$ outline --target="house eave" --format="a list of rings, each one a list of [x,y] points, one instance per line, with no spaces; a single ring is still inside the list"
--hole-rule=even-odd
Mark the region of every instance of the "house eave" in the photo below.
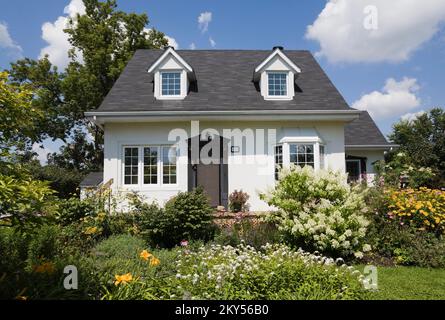
[[[189,121],[193,120],[210,121],[214,120],[221,121],[317,121],[349,122],[359,118],[360,111],[354,110],[236,110],[234,111],[123,111],[112,112],[98,111],[86,112],[85,116],[96,124],[100,126],[106,123],[115,122],[157,122],[161,121],[165,122],[174,121]]]
[[[391,149],[399,147],[399,145],[393,144],[388,144],[384,145],[345,145],[345,150],[382,150],[384,151],[391,150]]]

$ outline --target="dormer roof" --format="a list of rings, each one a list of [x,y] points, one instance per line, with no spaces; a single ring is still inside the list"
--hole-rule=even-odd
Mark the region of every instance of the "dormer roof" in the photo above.
[[[280,59],[288,66],[289,70],[290,71],[297,75],[301,73],[301,69],[290,59],[287,57],[285,53],[283,53],[283,48],[281,47],[274,47],[273,52],[256,67],[254,71],[254,81],[258,81],[260,77],[261,72],[266,68],[266,66],[276,58]]]

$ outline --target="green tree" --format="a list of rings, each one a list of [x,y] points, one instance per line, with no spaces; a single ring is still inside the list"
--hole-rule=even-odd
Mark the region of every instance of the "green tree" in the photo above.
[[[33,107],[31,102],[33,95],[31,88],[27,85],[14,84],[9,81],[7,72],[0,72],[0,158],[7,156],[11,148],[16,148],[34,141],[38,138],[35,133],[35,119],[40,119],[42,116],[42,110]]]
[[[414,120],[410,121],[403,120],[393,125],[393,131],[388,138],[394,143],[400,145],[399,150],[396,150],[394,154],[390,154],[388,158],[392,159],[398,153],[402,152],[408,156],[409,160],[414,166],[431,168],[434,174],[434,176],[428,184],[433,187],[445,187],[445,111],[441,108],[435,108],[426,113],[421,115]]]
[[[129,60],[137,49],[159,48],[166,46],[168,42],[163,33],[156,30],[146,28],[149,20],[146,14],[126,13],[117,9],[116,0],[101,1],[97,0],[83,0],[86,10],[85,14],[71,18],[65,31],[72,46],[69,55],[71,60],[66,70],[58,71],[56,67],[52,66],[47,57],[37,61],[28,58],[20,60],[12,64],[10,72],[12,80],[18,84],[27,84],[36,92],[31,105],[44,111],[42,118],[34,121],[33,130],[38,142],[48,138],[64,140],[67,144],[61,148],[60,153],[52,156],[54,163],[65,168],[75,167],[81,170],[90,170],[97,169],[102,166],[103,158],[103,139],[101,131],[96,127],[88,123],[84,117],[84,112],[98,108]],[[89,131],[94,138],[91,151],[91,141],[79,138],[79,132],[84,132]],[[73,145],[83,155],[83,159],[76,159],[73,164],[72,154]]]

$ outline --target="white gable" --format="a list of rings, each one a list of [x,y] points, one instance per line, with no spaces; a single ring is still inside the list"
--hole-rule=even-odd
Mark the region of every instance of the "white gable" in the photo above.
[[[148,70],[149,73],[153,73],[154,85],[154,95],[156,99],[163,100],[183,100],[187,95],[191,79],[194,79],[194,75],[192,67],[183,59],[180,56],[174,49],[170,47],[152,64]],[[163,94],[162,85],[162,74],[166,72],[173,72],[180,75],[178,81],[180,86],[179,93],[175,93],[174,95],[169,95]]]
[[[256,67],[254,74],[254,81],[259,82],[261,93],[265,100],[292,100],[295,94],[295,89],[294,85],[295,77],[301,72],[300,68],[293,63],[282,51],[280,48],[276,48],[261,64]],[[273,73],[279,73],[285,82],[284,86],[285,90],[279,94],[269,94],[269,74]]]

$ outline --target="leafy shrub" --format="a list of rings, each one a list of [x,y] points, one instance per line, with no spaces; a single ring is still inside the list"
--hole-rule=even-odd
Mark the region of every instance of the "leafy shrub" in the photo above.
[[[399,188],[401,183],[401,177],[406,177],[410,187],[414,188],[429,185],[435,175],[431,168],[427,167],[417,166],[413,164],[413,160],[404,152],[398,152],[394,154],[389,152],[390,159],[386,161],[378,161],[375,165],[377,172],[378,179],[383,181],[385,186]]]
[[[273,223],[263,221],[257,218],[248,218],[241,217],[233,219],[219,219],[215,220],[215,223],[218,227],[217,233],[214,240],[217,244],[236,246],[242,243],[258,248],[269,243],[275,243],[280,242],[281,238],[277,229]]]
[[[19,232],[15,228],[7,227],[0,227],[0,251],[1,255],[0,264],[0,271],[8,273],[12,273],[23,268],[26,263],[28,247],[28,237]]]
[[[164,209],[160,208],[156,203],[148,204],[140,200],[132,199],[132,205],[135,209],[135,214],[140,214],[140,225],[141,235],[145,237],[152,246],[171,247],[179,244],[181,240],[210,240],[213,236],[214,230],[212,227],[212,214],[213,210],[210,206],[207,198],[203,192],[203,188],[198,188],[190,192],[181,192],[167,202]]]
[[[385,216],[377,213],[371,216],[372,221],[367,236],[367,240],[373,248],[373,252],[370,256],[379,256],[393,260],[395,264],[425,267],[445,267],[445,240],[441,237],[437,237],[429,232],[418,230],[408,225],[401,224],[399,221],[389,219]]]
[[[386,205],[388,212],[388,218],[397,220],[401,222],[422,230],[426,230],[438,234],[445,234],[445,191],[428,189],[429,188],[422,187],[417,190],[412,189],[392,190],[388,190],[385,192],[386,198]]]
[[[30,172],[35,180],[48,181],[52,189],[56,191],[59,198],[63,198],[68,199],[74,196],[79,195],[79,185],[83,178],[84,174],[74,169],[72,170],[64,168],[58,166],[53,164],[49,164],[42,166],[39,161],[31,161],[27,167],[29,168]]]
[[[10,215],[8,219],[8,225],[31,229],[37,224],[42,222],[41,216],[45,214],[48,208],[53,205],[54,195],[54,191],[50,189],[46,182],[38,181],[34,181],[28,174],[24,173],[20,176],[14,176],[4,175],[0,173],[0,212],[4,215]]]
[[[35,233],[30,240],[28,247],[28,265],[32,268],[36,264],[44,260],[53,260],[59,254],[59,250],[61,246],[60,241],[60,227],[53,225],[42,225]]]
[[[94,272],[103,285],[105,291],[102,292],[106,299],[125,298],[128,283],[131,287],[134,282],[145,281],[157,295],[161,295],[162,286],[155,285],[164,278],[174,275],[174,263],[178,253],[174,250],[160,250],[152,251],[147,248],[144,240],[135,236],[127,235],[118,235],[112,236],[98,244],[92,251],[90,259],[92,265],[94,265]],[[134,298],[134,296],[129,296],[126,298]]]
[[[63,225],[67,225],[71,223],[78,222],[83,218],[89,215],[95,215],[95,207],[91,201],[87,200],[81,200],[77,197],[72,197],[68,199],[60,199],[58,203],[58,209],[56,214],[56,218],[59,224]]]
[[[249,195],[241,190],[240,191],[236,190],[229,195],[229,205],[230,211],[235,212],[244,212],[244,211],[248,210],[247,202],[249,198]]]
[[[356,299],[365,297],[360,281],[345,268],[336,268],[333,260],[299,251],[294,251],[285,246],[266,245],[260,252],[251,247],[242,245],[237,247],[212,245],[208,247],[203,247],[196,252],[184,253],[177,263],[177,273],[176,277],[180,290],[171,298],[214,299],[260,299]]]
[[[307,166],[303,168],[297,166],[281,170],[279,177],[279,181],[274,189],[261,196],[268,204],[280,208],[278,212],[271,213],[267,219],[276,223],[279,229],[284,235],[286,240],[293,245],[300,246],[309,250],[317,250],[333,256],[348,256],[352,254],[359,258],[363,256],[363,252],[371,250],[369,245],[364,243],[366,229],[369,223],[364,215],[366,208],[363,193],[359,191],[359,186],[352,188],[347,184],[345,175],[338,172],[327,171],[323,170],[316,171],[312,168]]]

